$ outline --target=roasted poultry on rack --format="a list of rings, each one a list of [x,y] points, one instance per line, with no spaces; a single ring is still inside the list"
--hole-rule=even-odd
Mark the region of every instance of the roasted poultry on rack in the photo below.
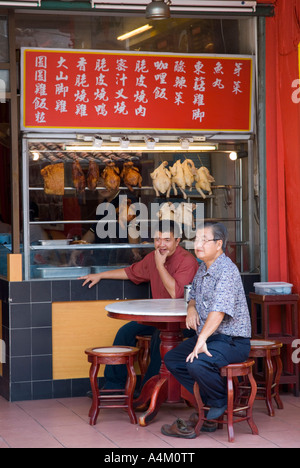
[[[188,187],[191,192],[192,190],[192,186],[195,179],[196,171],[196,169],[194,163],[191,159],[187,159],[182,163],[183,175],[184,173],[185,183],[187,187]]]
[[[202,166],[201,168],[197,169],[197,172],[195,178],[196,183],[195,184],[196,189],[201,196],[202,196],[205,200],[206,196],[203,192],[203,190],[207,191],[210,196],[212,194],[211,185],[212,182],[215,182],[215,179],[210,175],[209,171],[206,167]]]
[[[46,194],[51,195],[64,195],[64,163],[59,163],[57,164],[49,165],[45,167],[41,170],[41,174],[44,180],[44,190]]]
[[[92,160],[89,161],[89,166],[87,178],[87,186],[89,190],[94,191],[96,190],[98,181],[99,179],[99,168],[96,162]]]
[[[81,167],[78,158],[72,165],[72,173],[73,183],[76,190],[77,195],[85,192],[86,182],[84,173]]]
[[[156,196],[159,197],[161,192],[161,194],[166,194],[167,199],[168,198],[170,197],[171,183],[171,175],[170,171],[165,167],[168,166],[168,162],[164,161],[159,167],[154,170],[150,175],[153,181],[153,187],[156,193]]]
[[[109,162],[106,166],[104,170],[102,172],[102,178],[104,179],[104,183],[105,187],[109,190],[116,190],[119,188],[120,184],[120,171],[118,167],[116,166],[114,162]]]
[[[139,169],[133,165],[133,162],[125,162],[121,173],[121,177],[123,180],[126,187],[132,192],[133,192],[133,187],[137,186],[141,189],[142,183],[142,177],[139,172]]]
[[[176,185],[182,193],[185,200],[186,198],[187,200],[187,194],[186,196],[185,189],[186,185],[185,178],[181,161],[177,160],[175,164],[171,167],[170,166],[170,171],[172,176],[172,180],[171,181],[175,196],[177,196],[177,190]]]

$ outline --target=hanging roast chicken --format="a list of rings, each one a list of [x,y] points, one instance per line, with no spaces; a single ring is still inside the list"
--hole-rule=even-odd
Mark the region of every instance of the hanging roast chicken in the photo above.
[[[44,189],[46,194],[51,195],[64,195],[64,163],[59,163],[57,164],[49,165],[45,167],[41,170],[41,174],[44,180]]]
[[[81,167],[78,158],[72,165],[72,173],[73,183],[76,190],[77,195],[79,195],[85,192],[86,182],[84,173]]]
[[[154,170],[150,175],[153,181],[153,187],[156,193],[157,198],[158,197],[162,194],[166,194],[167,199],[168,198],[170,197],[171,185],[171,175],[170,171],[165,167],[168,166],[168,162],[164,161],[159,167]]]
[[[137,187],[141,188],[142,184],[142,177],[140,173],[139,174],[139,169],[133,165],[133,162],[125,162],[123,166],[123,169],[121,173],[121,177],[123,180],[126,187],[132,192],[133,192],[133,187],[139,186]]]
[[[185,159],[182,165],[183,172],[186,186],[188,187],[191,192],[192,190],[192,186],[194,182],[196,174],[196,169],[194,163],[191,159]]]
[[[98,165],[95,161],[91,160],[89,162],[89,166],[87,178],[87,186],[89,190],[94,191],[96,190],[98,181],[99,179],[99,169]]]
[[[187,200],[187,194],[186,196],[185,189],[186,185],[185,178],[181,161],[177,160],[175,164],[171,167],[170,166],[170,170],[172,177],[171,181],[174,192],[174,195],[177,196],[177,186],[182,193],[185,200],[186,198]]]
[[[203,191],[203,190],[207,191],[210,196],[212,193],[211,186],[212,182],[216,182],[215,181],[214,177],[210,174],[209,170],[204,166],[203,166],[196,170],[198,171],[197,172],[195,178],[195,185],[196,189],[201,196],[202,196],[205,200],[206,196]]]
[[[118,190],[120,185],[120,171],[118,167],[116,166],[114,162],[110,162],[106,165],[105,169],[102,172],[102,179],[103,177],[105,187],[109,190]]]

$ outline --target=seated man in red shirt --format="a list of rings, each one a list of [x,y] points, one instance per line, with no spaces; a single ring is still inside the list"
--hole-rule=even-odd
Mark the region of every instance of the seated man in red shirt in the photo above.
[[[184,286],[192,282],[198,270],[198,262],[194,256],[179,246],[181,236],[179,227],[172,221],[161,221],[154,237],[154,244],[155,250],[148,254],[144,259],[126,268],[87,275],[80,279],[85,279],[83,286],[89,283],[89,289],[103,279],[130,280],[136,284],[150,282],[153,299],[184,298]],[[113,344],[117,346],[136,346],[136,335],[152,335],[151,352],[151,360],[143,384],[153,376],[158,374],[161,365],[159,331],[154,327],[140,324],[136,322],[130,322],[122,327],[118,332]],[[105,389],[120,389],[125,388],[127,373],[126,366],[105,366]],[[188,337],[190,332],[186,330]]]

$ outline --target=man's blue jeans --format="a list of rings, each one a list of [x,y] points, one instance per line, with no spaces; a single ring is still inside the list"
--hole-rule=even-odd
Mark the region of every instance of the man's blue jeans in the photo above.
[[[180,344],[175,348],[167,353],[164,360],[168,369],[176,378],[189,392],[193,394],[193,387],[196,380],[198,384],[202,400],[204,404],[212,407],[221,407],[227,404],[227,388],[226,379],[220,376],[219,368],[232,363],[239,363],[243,362],[248,358],[250,351],[250,339],[240,337],[236,338],[221,334],[214,334],[207,341],[207,346],[212,357],[207,356],[204,352],[198,355],[198,359],[194,359],[193,363],[186,362],[186,358],[193,350],[199,337],[195,336],[185,341]]]
[[[142,383],[143,385],[152,377],[158,374],[161,366],[160,345],[160,333],[158,329],[154,327],[140,324],[133,321],[120,328],[115,338],[113,345],[118,346],[136,346],[136,336],[139,335],[145,336],[146,335],[152,336],[150,355],[150,362],[146,374]],[[126,384],[127,374],[127,369],[125,365],[107,365],[104,372],[105,382],[105,389],[124,389]],[[184,337],[189,337],[195,335],[195,331],[183,330]]]

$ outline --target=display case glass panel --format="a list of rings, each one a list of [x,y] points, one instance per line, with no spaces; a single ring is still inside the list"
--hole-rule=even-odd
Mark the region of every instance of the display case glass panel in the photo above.
[[[240,156],[246,144],[239,143],[235,145],[222,143],[215,144],[215,151],[169,150],[162,152],[147,149],[147,142],[139,143],[139,147],[144,145],[144,151],[133,151],[137,143],[131,141],[128,149],[108,152],[96,147],[95,141],[86,143],[72,140],[50,139],[40,139],[24,139],[23,163],[24,167],[23,192],[24,208],[24,248],[26,276],[33,278],[70,278],[114,268],[121,268],[141,259],[154,248],[153,231],[159,218],[173,219],[181,225],[183,246],[193,251],[194,230],[201,214],[205,219],[224,222],[228,228],[230,237],[229,254],[242,271],[249,271],[251,262],[250,229],[248,187],[245,183],[248,177],[248,153],[244,151],[246,157],[233,161],[229,159],[230,148],[235,148]],[[170,175],[175,168],[191,167],[194,175],[190,188],[185,177],[183,189],[178,180],[175,185],[169,184],[169,194],[163,185],[167,171]],[[209,182],[207,186],[203,183],[205,176]]]

